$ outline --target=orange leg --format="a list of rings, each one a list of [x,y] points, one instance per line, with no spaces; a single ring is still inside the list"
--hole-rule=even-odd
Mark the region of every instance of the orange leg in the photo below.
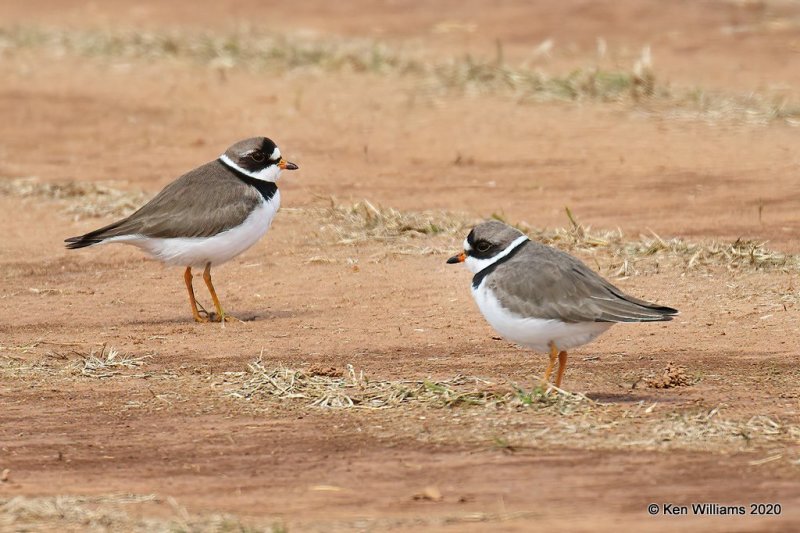
[[[549,342],[550,352],[549,356],[550,360],[544,376],[541,383],[541,388],[545,389],[549,383],[549,379],[555,365],[556,360],[558,357],[559,352],[557,348],[553,342]]]
[[[209,262],[205,268],[203,275],[204,280],[207,286],[216,310],[216,316],[214,317],[214,321],[221,322],[233,320],[233,318],[225,313],[221,305],[211,280],[211,276],[210,272],[211,266]]]
[[[189,294],[190,305],[192,310],[193,317],[196,322],[205,322],[209,320],[198,313],[197,303],[194,293],[193,288],[192,282],[193,278],[192,276],[191,267],[187,267],[184,274],[184,278],[188,294]]]
[[[561,383],[564,372],[566,368],[568,355],[566,351],[561,351],[558,356],[559,360],[559,367],[557,373],[555,385],[559,388],[561,387]]]
[[[210,272],[211,264],[207,263],[203,273],[203,278],[211,296],[214,305],[216,310],[217,316],[215,317],[215,321],[224,321],[225,315],[213,285]]]

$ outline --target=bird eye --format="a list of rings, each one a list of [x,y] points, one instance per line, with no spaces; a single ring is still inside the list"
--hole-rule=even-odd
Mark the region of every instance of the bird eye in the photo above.
[[[478,241],[476,244],[476,248],[479,252],[483,253],[488,251],[491,247],[490,243],[486,241]]]
[[[260,163],[264,161],[265,157],[263,153],[259,151],[255,151],[250,154],[250,158],[254,161]]]

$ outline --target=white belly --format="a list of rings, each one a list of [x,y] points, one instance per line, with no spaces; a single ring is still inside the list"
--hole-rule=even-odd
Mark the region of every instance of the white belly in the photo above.
[[[508,340],[540,352],[549,352],[549,343],[553,342],[559,350],[567,350],[588,343],[611,327],[612,323],[598,322],[569,323],[553,319],[526,318],[515,314],[502,306],[499,301],[483,281],[477,289],[472,289],[473,296],[481,312],[491,326],[503,337]]]
[[[140,236],[128,236],[111,239],[104,242],[122,242],[140,247],[149,253],[156,259],[170,265],[182,266],[203,267],[209,263],[213,266],[221,264],[237,256],[255,244],[268,230],[280,204],[280,194],[278,190],[269,201],[263,201],[247,218],[240,226],[235,227],[211,237],[173,238],[148,238]]]

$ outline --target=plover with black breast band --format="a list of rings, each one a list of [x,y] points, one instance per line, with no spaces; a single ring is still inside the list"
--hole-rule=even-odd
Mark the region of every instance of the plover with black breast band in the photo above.
[[[499,221],[483,222],[473,228],[464,242],[464,251],[448,259],[447,264],[464,263],[473,274],[472,293],[480,311],[492,327],[505,339],[537,351],[548,353],[550,359],[541,386],[547,385],[557,359],[559,363],[555,384],[559,388],[567,364],[568,350],[589,343],[616,323],[668,321],[679,313],[676,309],[655,304],[627,295],[593,271],[578,259],[562,251],[531,240],[519,230]]]
[[[280,193],[276,184],[282,170],[295,170],[299,166],[285,160],[274,142],[266,137],[254,137],[233,144],[218,158],[183,175],[168,185],[150,201],[128,217],[81,236],[66,239],[67,248],[74,249],[110,243],[122,243],[137,246],[165,264],[185,267],[184,277],[194,320],[198,322],[215,321],[223,322],[229,318],[222,308],[211,280],[211,268],[234,258],[252,246],[267,232],[280,205]],[[203,276],[217,313],[199,312],[192,285],[192,267],[204,269]]]

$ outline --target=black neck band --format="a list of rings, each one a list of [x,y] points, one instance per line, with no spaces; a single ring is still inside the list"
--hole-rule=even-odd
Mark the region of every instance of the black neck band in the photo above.
[[[277,186],[274,182],[270,182],[254,178],[227,164],[224,161],[220,160],[221,164],[240,179],[246,183],[256,188],[265,200],[266,201],[270,201],[274,196],[277,190]]]
[[[485,277],[492,273],[498,266],[514,257],[528,240],[525,240],[520,243],[506,255],[475,274],[472,280],[472,288],[477,289]]]

